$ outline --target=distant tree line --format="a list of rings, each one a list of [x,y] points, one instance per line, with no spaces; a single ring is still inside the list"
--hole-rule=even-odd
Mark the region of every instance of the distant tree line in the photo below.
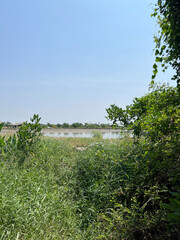
[[[82,123],[77,122],[70,124],[68,123],[64,123],[60,124],[61,123],[55,124],[48,123],[43,125],[44,128],[71,128],[88,129],[99,129],[112,128],[113,126],[112,124],[106,123],[107,124],[103,123]]]
[[[84,123],[76,122],[71,124],[67,123],[64,123],[60,124],[62,123],[52,124],[54,123],[41,124],[41,127],[44,128],[70,128],[74,129],[72,128],[87,129],[109,129],[115,126],[113,124],[105,123]],[[12,123],[8,121],[6,122],[0,122],[2,123],[4,127],[9,127],[13,124]],[[117,126],[118,128],[120,127],[118,126]]]

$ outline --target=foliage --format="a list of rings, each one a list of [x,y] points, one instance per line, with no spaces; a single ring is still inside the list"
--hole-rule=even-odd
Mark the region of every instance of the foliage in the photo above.
[[[34,153],[35,153],[37,145],[40,139],[41,133],[41,126],[39,122],[41,118],[37,115],[34,115],[33,118],[29,119],[32,121],[30,123],[24,122],[21,127],[17,130],[17,133],[6,137],[6,136],[0,137],[0,148],[1,154],[9,153],[10,155],[19,153],[23,159],[25,154],[26,155]],[[1,125],[0,130],[3,129]]]
[[[164,71],[167,69],[168,65],[173,66],[171,67],[175,70],[175,74],[172,78],[172,79],[177,81],[178,87],[180,83],[180,1],[174,0],[158,0],[153,13],[152,16],[157,18],[157,22],[160,28],[158,34],[159,35],[154,37],[156,45],[155,52],[155,56],[156,56],[155,60],[156,62],[153,66],[153,74],[152,79],[154,79],[157,74],[158,70],[158,68],[157,64],[160,63]]]
[[[22,151],[26,154],[27,154],[34,151],[35,150],[35,146],[39,140],[39,138],[41,135],[41,127],[40,122],[39,124],[41,118],[38,115],[34,114],[33,118],[29,119],[32,121],[30,123],[26,122],[24,122],[22,126],[18,129],[17,134],[18,139],[17,142],[17,148]]]
[[[160,208],[161,203],[169,204],[169,191],[172,191],[174,185],[178,186],[180,177],[178,169],[178,163],[170,161],[168,163],[159,162],[159,154],[148,150],[151,149],[152,144],[141,137],[136,143],[130,138],[126,138],[119,140],[101,140],[101,143],[96,139],[74,139],[68,138],[56,140],[45,138],[40,140],[40,148],[36,149],[38,154],[29,154],[25,155],[25,161],[20,165],[18,164],[20,155],[6,152],[1,156],[0,167],[1,188],[0,195],[0,237],[5,240],[18,238],[21,239],[59,239],[59,235],[63,239],[149,239],[161,237],[164,239],[176,239],[177,234],[179,227],[175,224],[168,226],[167,217],[168,211],[164,207]],[[176,180],[173,176],[172,168],[176,169]],[[82,151],[76,150],[78,146],[84,147]]]
[[[173,233],[167,233],[167,239],[177,239],[177,229],[175,221],[172,222],[172,219],[177,221],[177,215],[175,218],[175,213],[178,213],[179,205],[179,200],[170,198],[170,193],[177,189],[180,184],[179,180],[180,178],[180,144],[179,140],[180,128],[180,98],[178,88],[175,88],[164,85],[160,86],[154,84],[151,88],[151,91],[147,94],[140,98],[135,98],[132,104],[123,109],[113,105],[107,109],[108,119],[112,120],[115,125],[118,121],[125,128],[132,129],[134,136],[134,144],[136,145],[134,157],[138,156],[138,158],[146,160],[145,165],[147,169],[149,177],[141,185],[142,193],[146,188],[151,192],[149,196],[151,200],[152,194],[151,189],[155,187],[161,191],[156,196],[160,199],[155,204],[156,208],[154,209],[150,208],[150,212],[141,212],[141,216],[140,218],[144,219],[144,228],[142,226],[138,229],[136,228],[135,232],[143,229],[140,234],[143,236],[143,231],[146,236],[153,234],[151,237],[162,234],[160,229],[156,227],[154,234],[151,228],[146,229],[146,220],[142,217],[145,213],[148,219],[151,215],[151,219],[156,222],[160,221],[153,217],[157,214],[157,218],[161,216],[161,211],[158,213],[162,206],[166,206],[175,212],[168,215],[171,216],[170,226],[174,228]],[[134,219],[134,216],[138,214],[138,211],[130,211],[130,218],[127,223],[127,227],[131,227],[130,219]],[[158,225],[165,232],[168,228],[168,223]],[[142,149],[140,144],[142,140],[144,141],[143,146],[143,150],[144,154],[137,154],[138,150]],[[141,195],[135,193],[136,201],[141,204],[141,199],[139,202],[139,196]],[[132,233],[127,231],[126,237],[128,233],[130,238],[134,239]],[[138,178],[136,181],[136,188],[138,184]],[[145,175],[141,169],[141,172],[145,178]],[[122,227],[124,223],[120,223],[118,222]],[[136,175],[140,178],[140,173]],[[162,217],[161,222],[165,221]],[[139,224],[136,218],[137,223],[137,227]],[[140,235],[137,239],[141,239]],[[109,219],[114,219],[114,216]]]
[[[162,203],[161,206],[165,208],[170,210],[170,212],[168,214],[170,220],[174,220],[178,221],[179,224],[180,222],[180,193],[175,192],[171,192],[171,193],[173,197],[174,198],[171,198],[169,199],[170,203],[168,204]]]
[[[176,224],[172,225],[170,231],[166,218],[166,210],[160,208],[161,202],[168,202],[169,192],[173,187],[172,185],[179,185],[179,166],[176,172],[173,169],[172,165],[175,161],[166,163],[158,161],[159,155],[154,157],[155,151],[147,151],[152,144],[141,138],[138,143],[134,143],[132,139],[126,138],[117,143],[111,144],[107,143],[96,145],[81,153],[77,163],[77,179],[76,188],[77,194],[76,198],[79,202],[79,214],[82,221],[82,229],[86,229],[86,239],[92,234],[92,239],[149,239],[161,237],[163,239],[176,239],[179,229]],[[172,172],[176,174],[177,180],[172,176]]]
[[[76,205],[73,200],[73,191],[72,166],[73,166],[76,152],[70,145],[65,142],[46,139],[41,141],[41,149],[37,155],[27,155],[23,165],[19,165],[19,155],[14,155],[6,153],[1,157],[0,164],[0,177],[1,181],[0,188],[0,239],[6,240],[13,239],[48,239],[63,239],[67,240],[80,239],[85,239],[81,236],[83,235],[78,227],[78,220],[76,217]]]
[[[119,122],[125,127],[132,129],[135,137],[138,137],[144,135],[148,138],[153,142],[160,140],[166,139],[169,137],[175,137],[175,135],[177,139],[180,129],[180,118],[179,120],[180,112],[180,97],[178,93],[177,88],[169,87],[165,85],[159,86],[154,84],[152,91],[142,97],[133,99],[133,104],[128,106],[124,109],[120,108],[115,105],[111,105],[111,107],[107,109],[108,117],[109,120],[113,121],[113,125]]]
[[[82,128],[83,126],[83,124],[81,123],[75,122],[77,123],[73,123],[72,126],[71,124],[72,128]]]
[[[69,128],[69,124],[67,123],[63,123],[62,126],[64,128]]]
[[[0,154],[4,154],[9,151],[11,152],[15,150],[17,147],[17,139],[15,134],[9,136],[8,137],[4,136],[0,136]],[[0,126],[0,132],[1,132],[3,125],[2,123]]]
[[[71,124],[65,123],[61,124],[59,123],[55,124],[57,125],[48,123],[47,124],[42,126],[50,128],[54,127],[55,129],[55,127],[58,128],[73,128],[88,129],[97,129],[102,128],[100,129],[107,128],[113,128],[111,127],[113,126],[108,123],[104,124],[105,123],[84,123],[76,122]]]

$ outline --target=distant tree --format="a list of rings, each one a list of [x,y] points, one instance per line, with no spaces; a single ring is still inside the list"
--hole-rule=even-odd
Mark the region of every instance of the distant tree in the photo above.
[[[83,128],[83,124],[81,123],[75,122],[77,123],[73,123],[72,126],[71,124],[72,128]]]
[[[2,122],[5,127],[9,126],[9,125],[12,123],[8,121],[6,122]]]
[[[67,123],[63,123],[62,126],[64,128],[69,128],[71,126]]]
[[[85,128],[89,128],[89,124],[88,123],[84,123],[84,126]]]
[[[113,126],[109,124],[105,124],[103,123],[99,125],[101,126],[99,127],[104,128],[111,128]]]
[[[47,122],[47,127],[50,128],[52,128],[52,124],[48,123]]]
[[[107,126],[107,124],[101,124],[101,128],[106,128]]]
[[[156,17],[158,25],[159,25],[160,29],[157,34],[154,38],[156,44],[155,51],[155,57],[156,55],[155,62],[156,62],[153,66],[152,84],[154,82],[153,80],[156,76],[158,72],[158,67],[157,63],[161,64],[163,71],[167,69],[170,64],[175,71],[175,73],[172,79],[177,81],[177,85],[180,86],[180,1],[178,0],[158,0],[156,5],[155,6],[154,12],[151,16]]]

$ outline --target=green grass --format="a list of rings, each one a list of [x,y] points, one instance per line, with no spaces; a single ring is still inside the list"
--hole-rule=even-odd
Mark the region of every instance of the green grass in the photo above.
[[[149,154],[143,150],[148,147],[142,140],[138,146],[130,139],[118,140],[78,139],[70,138],[58,139],[42,138],[37,151],[27,156],[22,164],[19,163],[19,153],[11,152],[1,155],[0,166],[0,240],[25,239],[83,239],[145,239],[143,236],[156,237],[163,232],[166,236],[161,239],[177,239],[169,237],[169,227],[167,227],[166,214],[165,210],[160,209],[160,202],[167,198],[167,187],[153,178],[153,172],[149,162]],[[175,235],[178,228],[174,225],[171,229]]]
[[[1,156],[0,169],[0,239],[84,239],[83,235],[83,231],[80,230],[80,220],[77,214],[78,205],[75,200],[75,190],[76,180],[73,172],[77,163],[77,159],[79,155],[78,147],[82,147],[86,148],[97,141],[94,139],[71,139],[69,138],[59,139],[42,138],[37,154],[30,155],[26,158],[23,164],[19,165],[19,155],[11,152],[11,153]]]
[[[29,156],[21,167],[17,164],[18,160],[15,156],[8,156],[4,157],[4,161],[1,161],[0,176],[1,181],[0,188],[0,200],[1,204],[0,213],[0,229],[1,239],[30,239],[76,239],[73,237],[77,235],[77,239],[82,239],[78,229],[78,222],[76,216],[76,205],[73,200],[73,191],[72,187],[73,183],[72,175],[71,171],[72,167],[75,163],[75,157],[76,153],[70,145],[65,143],[62,141],[47,139],[42,142],[37,156]]]

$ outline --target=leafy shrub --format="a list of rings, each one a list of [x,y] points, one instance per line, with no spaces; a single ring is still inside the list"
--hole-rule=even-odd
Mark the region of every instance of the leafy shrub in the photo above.
[[[180,117],[179,119],[180,111],[180,96],[177,88],[170,87],[165,85],[160,86],[158,85],[153,85],[149,93],[139,98],[135,98],[132,104],[128,106],[124,109],[120,108],[115,105],[111,105],[111,107],[107,109],[108,119],[112,121],[115,125],[119,121],[126,128],[132,129],[135,137],[138,137],[144,135],[153,142],[159,141],[161,139],[165,139],[169,136],[171,137],[175,137],[179,136],[180,126]]]
[[[39,140],[39,138],[41,135],[41,128],[42,130],[40,123],[39,123],[41,118],[37,115],[34,114],[33,118],[29,119],[32,121],[30,123],[24,122],[22,126],[18,129],[17,134],[18,139],[17,142],[17,148],[22,151],[26,154],[27,154],[34,151],[36,145]]]
[[[167,222],[167,211],[161,208],[161,203],[168,201],[169,195],[169,191],[172,187],[172,172],[171,163],[156,163],[159,168],[155,168],[156,164],[151,161],[154,153],[146,150],[153,144],[141,138],[138,143],[134,143],[132,139],[126,138],[115,144],[104,143],[94,146],[83,152],[79,153],[76,169],[76,182],[75,186],[77,194],[76,198],[79,203],[78,212],[82,223],[81,227],[86,231],[86,239],[152,239],[160,236],[164,239],[176,239],[178,230],[175,225],[171,226],[171,230]],[[167,170],[171,168],[171,171]],[[173,230],[173,233],[169,232]]]
[[[11,135],[8,137],[5,136],[1,137],[0,135],[0,148],[1,154],[3,154],[8,153],[10,157],[14,154],[19,156],[20,162],[23,162],[26,156],[30,154],[35,153],[37,149],[37,145],[40,139],[41,133],[41,126],[39,122],[41,118],[37,115],[34,115],[30,123],[24,122],[22,126],[18,129],[16,134]],[[2,128],[2,126],[0,126],[0,131]]]

